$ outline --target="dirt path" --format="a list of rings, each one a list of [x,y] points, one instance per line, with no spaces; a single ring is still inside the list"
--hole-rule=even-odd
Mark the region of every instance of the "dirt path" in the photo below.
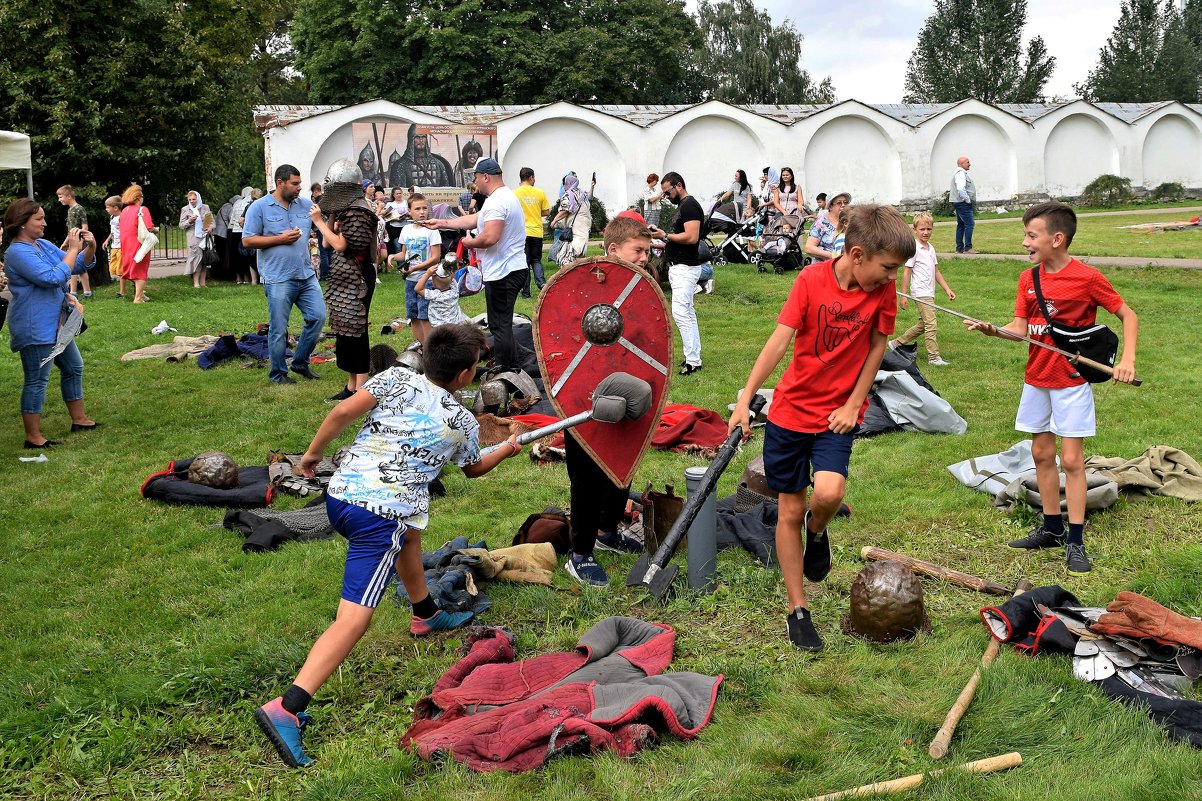
[[[1182,269],[1202,269],[1202,259],[1130,257],[1091,256],[1085,256],[1080,259],[1088,265],[1098,267],[1117,267],[1140,268],[1150,266],[1172,267]],[[1005,260],[1009,259],[1026,261],[1026,257],[1018,254],[989,254],[985,253],[971,254],[960,254],[950,253],[941,258],[954,259],[983,260]]]
[[[1078,213],[1078,218],[1098,217],[1127,215],[1163,215],[1167,218],[1184,214],[1184,219],[1190,219],[1202,212],[1202,206],[1184,206],[1180,207],[1147,209],[1134,209],[1121,211]],[[975,225],[1010,222],[1022,219],[1018,217],[994,217],[990,218],[976,218]],[[954,220],[936,222],[937,227],[956,225]]]

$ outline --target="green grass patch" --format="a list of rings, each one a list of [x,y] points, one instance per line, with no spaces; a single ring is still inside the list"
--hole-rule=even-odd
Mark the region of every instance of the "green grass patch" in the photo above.
[[[1077,231],[1070,249],[1074,255],[1082,258],[1090,256],[1119,256],[1154,259],[1175,258],[1202,259],[1202,230],[1161,231],[1121,227],[1154,222],[1170,222],[1191,219],[1202,211],[1199,207],[1191,212],[1167,214],[1163,217],[1145,214],[1118,214],[1107,216],[1079,218]],[[978,218],[973,234],[973,248],[983,253],[1009,254],[1026,259],[1026,251],[1022,247],[1024,231],[1020,213],[1017,218],[991,223],[987,218]],[[955,226],[936,226],[932,239],[938,253],[955,255]]]
[[[434,766],[396,748],[414,704],[455,660],[460,637],[410,638],[408,612],[384,603],[372,630],[313,703],[315,722],[306,742],[319,765],[305,773],[285,770],[251,721],[252,709],[285,688],[337,606],[345,546],[340,539],[287,546],[274,554],[243,554],[239,537],[219,527],[223,509],[167,507],[138,497],[140,482],[175,458],[223,448],[244,464],[263,464],[269,450],[302,451],[330,407],[322,401],[341,381],[332,363],[318,368],[326,380],[272,387],[264,369],[231,364],[201,372],[193,362],[119,361],[121,353],[159,341],[149,329],[164,318],[186,335],[246,331],[267,317],[261,290],[224,284],[193,292],[186,277],[151,282],[151,304],[134,306],[103,286],[88,307],[89,330],[81,336],[88,410],[104,427],[73,435],[53,381],[43,423],[46,436],[68,440],[42,464],[25,464],[16,402],[22,375],[15,355],[0,360],[11,411],[0,419],[5,548],[0,573],[0,792],[11,798],[107,798],[793,799],[929,769],[927,745],[988,642],[975,610],[992,599],[934,581],[925,584],[934,631],[909,644],[873,648],[838,632],[862,545],[897,549],[1001,582],[1062,583],[1090,604],[1104,604],[1123,588],[1143,591],[1189,615],[1202,615],[1202,510],[1180,501],[1157,499],[1121,504],[1089,519],[1086,538],[1096,569],[1087,579],[1069,578],[1058,553],[1012,553],[1004,543],[1025,531],[1029,516],[1007,517],[951,478],[944,467],[965,457],[998,451],[1023,438],[1012,427],[1025,357],[1024,347],[966,333],[954,319],[941,318],[941,350],[952,366],[927,370],[934,385],[970,423],[964,437],[896,433],[856,443],[848,494],[856,516],[831,528],[837,561],[829,581],[813,588],[813,608],[828,649],[818,657],[799,654],[784,639],[784,596],[778,575],[739,552],[719,556],[720,588],[709,597],[683,593],[661,608],[621,586],[634,558],[600,555],[615,582],[610,589],[577,591],[561,570],[554,588],[493,584],[487,622],[513,628],[523,657],[567,648],[603,615],[624,614],[671,623],[678,631],[676,668],[726,674],[713,723],[696,743],[669,742],[632,760],[567,758],[524,776],[474,774],[458,766]],[[943,777],[909,798],[1197,798],[1202,792],[1202,765],[1195,750],[1171,744],[1141,713],[1120,708],[1073,678],[1067,659],[1003,656],[990,671],[952,746],[951,764],[1019,749],[1027,764],[1004,775]],[[1194,407],[1202,392],[1196,312],[1202,274],[1145,268],[1107,273],[1141,318],[1140,387],[1097,385],[1099,432],[1087,453],[1132,457],[1159,443],[1202,454]],[[764,343],[793,279],[735,265],[719,270],[715,294],[697,297],[705,370],[674,382],[670,399],[725,411]],[[425,545],[432,548],[459,534],[505,546],[527,514],[569,499],[565,470],[517,459],[472,482],[453,470],[446,479],[450,497],[435,501]],[[966,314],[1008,321],[1022,261],[950,263],[945,269]],[[682,471],[698,458],[652,451],[634,482],[683,485]],[[372,330],[403,311],[403,284],[391,275],[377,288]],[[762,448],[756,436],[719,482],[721,495],[733,492],[744,464]],[[484,310],[479,295],[463,303],[469,315]],[[899,316],[902,327],[917,319],[913,308]],[[379,341],[407,344],[405,333]]]

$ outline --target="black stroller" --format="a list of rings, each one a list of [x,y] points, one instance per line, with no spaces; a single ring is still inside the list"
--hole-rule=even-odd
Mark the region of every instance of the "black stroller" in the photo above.
[[[766,274],[770,266],[777,275],[790,271],[801,269],[806,263],[803,248],[805,239],[804,226],[805,218],[796,214],[772,216],[763,229],[759,246],[754,254],[759,271]]]
[[[716,268],[729,263],[758,263],[757,253],[750,246],[755,237],[759,214],[747,219],[740,219],[736,204],[729,202],[714,206],[704,224],[705,238],[712,254],[711,264]]]

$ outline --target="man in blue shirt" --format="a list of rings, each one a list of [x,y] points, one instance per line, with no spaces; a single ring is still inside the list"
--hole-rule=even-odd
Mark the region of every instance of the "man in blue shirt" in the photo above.
[[[246,210],[242,242],[245,247],[259,250],[258,266],[269,307],[269,349],[271,360],[270,381],[281,384],[292,384],[296,382],[289,374],[285,359],[288,323],[293,304],[301,311],[305,324],[294,351],[291,371],[308,379],[321,378],[310,368],[309,360],[327,315],[321,289],[310,260],[308,242],[311,225],[310,211],[316,206],[309,200],[300,197],[302,184],[299,172],[293,165],[280,165],[275,174],[275,191],[253,204]]]

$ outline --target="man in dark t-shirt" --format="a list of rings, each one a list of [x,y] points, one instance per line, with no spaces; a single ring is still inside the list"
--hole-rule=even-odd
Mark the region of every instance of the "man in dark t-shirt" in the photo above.
[[[688,194],[684,180],[679,173],[669,172],[662,179],[661,188],[665,197],[678,207],[671,232],[666,233],[658,228],[651,229],[654,236],[666,239],[665,259],[669,265],[668,275],[672,293],[672,314],[681,337],[684,357],[680,367],[679,375],[690,375],[701,368],[701,342],[693,300],[701,270],[699,254],[699,245],[704,214],[699,202]]]

